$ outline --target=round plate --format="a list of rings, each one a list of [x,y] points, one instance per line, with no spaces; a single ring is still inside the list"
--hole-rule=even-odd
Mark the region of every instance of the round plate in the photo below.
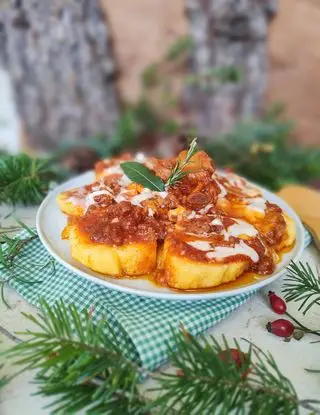
[[[158,286],[147,280],[135,278],[126,278],[118,279],[106,276],[93,271],[73,259],[70,254],[69,241],[61,239],[61,233],[66,223],[66,217],[60,210],[56,201],[56,197],[60,192],[88,184],[94,181],[94,172],[87,172],[62,184],[49,193],[42,203],[37,213],[37,230],[41,241],[45,247],[54,258],[64,266],[81,277],[115,290],[142,296],[170,300],[198,300],[211,299],[231,296],[247,292],[258,289],[272,282],[281,276],[284,272],[286,267],[292,260],[296,260],[300,255],[303,249],[304,237],[304,231],[300,220],[294,211],[281,199],[274,194],[258,186],[266,199],[279,205],[283,210],[289,214],[296,224],[297,232],[296,244],[290,252],[283,255],[282,260],[277,266],[275,272],[271,275],[260,277],[259,275],[248,283],[245,279],[242,282],[240,277],[236,280],[236,284],[232,285],[234,283],[225,284],[215,289],[203,290],[200,292],[181,292]]]

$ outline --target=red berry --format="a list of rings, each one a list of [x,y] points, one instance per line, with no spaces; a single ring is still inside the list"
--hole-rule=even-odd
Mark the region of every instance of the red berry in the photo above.
[[[276,295],[273,291],[269,291],[268,294],[269,300],[273,311],[277,313],[278,314],[283,314],[286,312],[287,308],[285,301],[280,297]]]
[[[236,366],[240,368],[244,363],[247,359],[247,354],[242,352],[237,349],[232,348],[230,349],[226,349],[219,353],[219,356],[222,361],[229,362],[235,362]]]
[[[293,324],[288,320],[284,319],[277,319],[276,321],[270,322],[267,323],[266,327],[268,331],[280,337],[290,337],[293,333],[295,328]]]

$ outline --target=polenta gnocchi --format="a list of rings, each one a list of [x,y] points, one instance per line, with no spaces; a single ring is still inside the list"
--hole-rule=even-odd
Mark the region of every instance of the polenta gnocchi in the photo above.
[[[84,265],[104,275],[116,277],[151,277],[157,284],[181,290],[193,290],[210,288],[233,281],[248,271],[263,275],[272,274],[284,250],[290,250],[295,243],[296,231],[294,221],[276,205],[265,200],[260,190],[233,173],[219,173],[215,168],[214,161],[204,152],[200,151],[192,156],[185,168],[186,152],[180,153],[177,158],[163,160],[139,154],[135,157],[128,154],[112,159],[98,162],[95,169],[96,181],[89,185],[61,193],[57,199],[60,209],[68,216],[68,223],[61,237],[69,240],[72,257]],[[125,174],[122,163],[130,161],[141,163],[166,185],[162,189],[152,190],[132,180]],[[177,165],[181,167],[181,175],[178,181],[170,185],[166,184]]]

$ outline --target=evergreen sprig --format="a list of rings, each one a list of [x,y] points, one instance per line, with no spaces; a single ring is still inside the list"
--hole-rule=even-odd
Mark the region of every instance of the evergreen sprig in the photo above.
[[[52,181],[56,179],[57,175],[50,160],[33,158],[22,153],[17,155],[11,155],[5,154],[0,156],[0,203],[21,204],[27,205],[40,203],[48,191]]]
[[[119,339],[127,337],[113,333],[112,327],[108,326],[110,335],[106,336],[104,330],[107,321],[101,321],[98,325],[94,325],[87,310],[79,313],[73,305],[66,306],[61,300],[51,307],[42,300],[41,305],[41,314],[37,317],[24,313],[26,318],[35,324],[38,329],[17,333],[21,336],[28,336],[26,341],[18,344],[4,354],[18,365],[22,365],[25,369],[37,369],[36,382],[39,388],[38,395],[54,397],[54,401],[50,406],[53,414],[70,414],[82,410],[89,414],[190,414],[194,413],[209,414],[228,414],[232,409],[238,414],[297,414],[299,406],[311,407],[311,401],[299,402],[297,395],[290,381],[281,373],[272,356],[265,353],[254,345],[250,345],[248,353],[239,366],[231,359],[221,359],[221,353],[226,350],[231,351],[230,346],[226,340],[221,345],[213,338],[199,340],[185,332],[174,333],[174,345],[171,351],[171,360],[176,371],[171,374],[155,374],[147,372],[136,363],[129,360],[122,353]],[[142,394],[138,381],[141,374],[152,376],[160,382],[156,390],[159,394],[153,401],[147,398],[148,394]],[[239,343],[235,342],[236,347],[240,353]]]
[[[289,271],[284,280],[283,289],[284,296],[287,301],[301,302],[298,309],[303,311],[304,315],[315,305],[320,305],[320,282],[319,275],[316,275],[308,263],[305,265],[299,261],[299,265],[292,262],[287,269]]]
[[[167,413],[178,404],[180,408],[188,408],[186,413],[214,414],[212,413],[227,414],[232,412],[262,415],[279,413],[290,414],[298,413],[298,399],[295,391],[291,383],[279,370],[272,356],[265,353],[257,347],[251,344],[247,355],[240,367],[233,361],[221,360],[222,351],[231,348],[224,338],[223,347],[212,337],[208,340],[203,338],[201,343],[190,335],[187,340],[181,335],[176,338],[176,351],[172,350],[172,362],[179,370],[180,376],[167,374],[162,376],[158,390],[162,392],[162,396],[154,403],[162,408],[163,413]],[[241,353],[240,345],[235,341],[236,349]]]
[[[46,302],[41,301],[41,313],[38,318],[28,314],[24,314],[26,318],[34,323],[39,331],[28,331],[18,334],[29,336],[28,340],[17,345],[7,352],[7,356],[15,358],[15,364],[23,365],[25,370],[30,369],[39,369],[35,379],[39,387],[39,394],[45,396],[53,396],[57,399],[49,406],[54,406],[53,414],[70,414],[85,408],[89,414],[133,414],[146,413],[145,408],[146,402],[140,395],[137,385],[139,366],[125,358],[120,349],[119,339],[110,327],[110,335],[106,336],[103,331],[107,322],[103,321],[95,326],[86,311],[79,313],[73,305],[67,307],[61,300],[51,307]]]
[[[38,238],[38,236],[36,232],[19,220],[16,220],[19,226],[19,229],[24,229],[28,235],[24,237],[11,236],[7,233],[1,234],[0,249],[0,297],[4,304],[9,308],[11,308],[5,297],[5,285],[14,279],[22,283],[30,284],[41,283],[42,281],[33,278],[34,270],[36,268],[42,269],[49,267],[54,274],[55,270],[55,263],[53,258],[49,257],[48,260],[40,263],[36,262],[25,262],[21,257],[21,253],[23,250],[29,243]],[[24,276],[20,276],[23,272]]]

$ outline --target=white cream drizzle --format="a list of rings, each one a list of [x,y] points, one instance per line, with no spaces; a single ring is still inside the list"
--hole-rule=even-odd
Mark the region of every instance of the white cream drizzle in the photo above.
[[[146,155],[144,153],[140,152],[138,152],[135,156],[135,161],[142,163],[146,160]]]
[[[239,188],[244,188],[244,180],[238,176],[234,174],[230,174],[229,172],[226,177],[229,183],[233,186]]]
[[[256,197],[256,198],[247,199],[248,204],[246,205],[250,208],[259,212],[264,213],[266,208],[266,201],[264,198],[260,197]]]
[[[216,185],[217,184],[220,190],[220,192],[218,196],[218,199],[224,198],[227,194],[227,191],[223,185],[221,184],[220,183],[217,179],[216,181]]]
[[[108,168],[104,169],[104,175],[108,176],[111,175],[116,174],[121,176],[118,181],[121,187],[125,187],[131,183],[133,182],[124,174],[124,173],[120,165],[118,164],[119,165],[112,166]]]
[[[83,196],[81,195],[77,196],[70,196],[67,200],[72,203],[72,204],[76,206],[85,207],[85,200]]]
[[[191,212],[187,217],[187,219],[193,219],[199,217],[195,211],[191,211]]]
[[[112,166],[105,169],[104,170],[104,174],[109,175],[116,174],[123,175],[124,173],[120,165],[119,164]]]
[[[223,225],[222,221],[218,218],[213,219],[210,223],[210,225],[220,226],[224,226]]]
[[[217,218],[214,218],[210,223],[211,225],[222,226],[223,226],[221,233],[224,237],[225,240],[229,240],[230,237],[237,237],[241,235],[254,236],[258,235],[258,232],[255,227],[248,223],[242,220],[238,219],[232,219],[236,222],[235,223],[231,225],[226,229],[225,229],[221,219]]]
[[[169,193],[165,192],[158,192],[150,190],[151,189],[144,188],[141,193],[135,196],[130,200],[129,200],[131,204],[136,205],[141,205],[142,202],[146,200],[154,197],[158,195],[164,199],[167,195]]]
[[[101,190],[96,190],[88,194],[87,195],[85,201],[85,210],[87,211],[90,205],[97,203],[95,201],[95,198],[96,196],[105,195],[111,196],[112,198],[114,197],[111,191],[107,189],[103,189]]]
[[[199,211],[200,214],[205,214],[209,211],[212,206],[213,208],[213,204],[209,204],[207,205],[202,209],[200,210]]]
[[[124,173],[121,178],[120,178],[118,182],[121,187],[125,187],[132,183],[132,182]]]
[[[191,246],[198,250],[206,252],[206,256],[210,259],[220,259],[241,254],[247,256],[254,262],[259,262],[259,256],[257,252],[243,241],[242,240],[233,247],[228,247],[220,246],[212,247],[208,241],[203,241],[199,240],[197,241],[190,241],[185,243]]]
[[[242,240],[233,247],[224,247],[220,246],[216,247],[214,251],[207,252],[206,255],[209,259],[221,259],[232,256],[240,254],[247,256],[254,262],[258,262],[259,260],[259,256],[257,252],[243,241]]]
[[[120,192],[119,194],[114,197],[114,201],[115,199],[116,203],[119,203],[123,201],[127,201],[128,199],[124,197],[124,194],[126,194],[126,192]]]
[[[203,251],[209,251],[213,249],[209,242],[205,241],[197,240],[199,241],[191,241],[185,242],[189,245],[198,250]]]
[[[240,235],[255,236],[259,233],[258,232],[255,227],[248,223],[242,220],[238,219],[236,219],[236,223],[235,223],[228,227],[227,232],[228,237],[232,236],[237,237]]]

